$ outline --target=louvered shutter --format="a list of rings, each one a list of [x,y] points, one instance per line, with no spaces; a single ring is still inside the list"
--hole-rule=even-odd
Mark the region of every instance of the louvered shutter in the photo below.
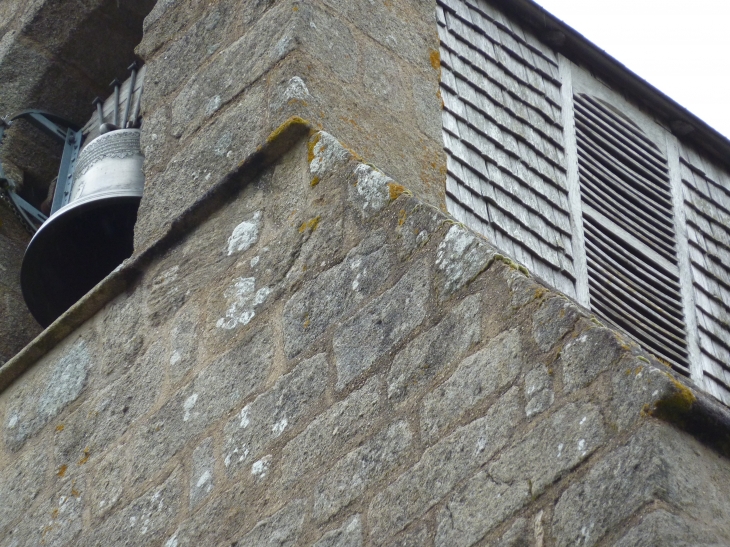
[[[689,375],[689,356],[680,287],[671,194],[667,160],[658,148],[639,127],[610,105],[587,94],[576,94],[574,101],[580,189],[591,309],[631,334],[649,350],[684,374]]]

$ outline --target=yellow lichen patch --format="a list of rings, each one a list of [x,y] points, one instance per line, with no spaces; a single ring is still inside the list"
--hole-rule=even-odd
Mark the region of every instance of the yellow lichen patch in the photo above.
[[[85,447],[83,455],[84,454],[82,457],[78,462],[79,467],[80,466],[86,464],[90,456],[90,451],[89,447]]]
[[[304,126],[309,127],[310,125],[307,121],[300,117],[294,116],[285,121],[282,125],[270,133],[266,140],[266,143],[269,144],[276,140],[292,126]]]
[[[57,475],[60,477],[64,477],[68,468],[68,466],[64,464],[60,466],[57,472]]]
[[[405,223],[407,216],[405,209],[401,209],[399,212],[398,219],[398,226],[402,226]]]
[[[321,218],[319,215],[303,223],[299,228],[299,233],[303,233],[308,230],[314,232],[317,228]]]
[[[432,67],[436,70],[440,70],[440,62],[441,64],[440,54],[438,50],[435,49],[430,52],[430,60]]]
[[[56,427],[56,431],[58,432],[62,432],[63,431],[65,427],[64,424],[60,424]]]
[[[696,400],[696,398],[689,388],[684,385],[672,376],[667,374],[675,389],[671,394],[661,399],[655,403],[651,415],[679,425],[683,424],[685,420]]]
[[[52,518],[53,519],[55,520],[58,516],[59,512],[59,508],[54,508],[51,514]],[[44,533],[51,530],[50,526]]]
[[[321,138],[321,133],[317,133],[308,141],[308,163],[311,163],[315,158],[315,154],[314,149],[319,142]]]
[[[671,364],[666,360],[660,357],[656,356],[654,356],[659,362],[668,367],[671,368]]]
[[[311,322],[309,316],[309,314],[306,314],[305,317],[303,324],[303,325],[304,328],[308,328],[310,326]]]
[[[80,496],[80,492],[74,487],[76,486],[72,486],[71,493],[75,498],[79,498]]]
[[[314,176],[310,182],[310,186],[313,187],[317,186],[319,183],[321,178]]]
[[[299,6],[296,5],[292,7],[292,11],[295,12],[297,12],[299,10]]]
[[[537,300],[538,299],[542,298],[548,291],[546,288],[542,287],[537,287],[534,292],[534,296]]]
[[[390,199],[392,201],[398,198],[406,190],[403,186],[396,183],[388,183]]]

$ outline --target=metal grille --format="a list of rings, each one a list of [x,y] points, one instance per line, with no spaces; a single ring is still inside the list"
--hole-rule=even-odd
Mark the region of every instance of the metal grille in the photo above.
[[[688,352],[679,278],[667,161],[660,151],[637,126],[608,104],[585,94],[574,96],[578,158],[591,309],[625,330],[656,355],[684,374],[689,375]]]

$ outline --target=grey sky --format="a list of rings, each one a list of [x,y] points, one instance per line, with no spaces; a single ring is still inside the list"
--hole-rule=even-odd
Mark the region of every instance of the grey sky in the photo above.
[[[535,0],[545,9],[571,26],[633,71],[724,135],[730,137],[730,31],[727,27],[730,20],[730,0],[694,0],[687,2],[661,0]]]

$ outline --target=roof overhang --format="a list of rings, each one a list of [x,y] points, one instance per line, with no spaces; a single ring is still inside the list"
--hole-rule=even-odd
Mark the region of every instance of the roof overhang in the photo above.
[[[726,167],[730,169],[730,140],[646,81],[587,39],[574,29],[531,0],[486,0],[505,13],[520,21],[542,41],[573,62],[586,68],[603,81],[619,90],[636,104],[645,110],[682,141],[695,147]]]

